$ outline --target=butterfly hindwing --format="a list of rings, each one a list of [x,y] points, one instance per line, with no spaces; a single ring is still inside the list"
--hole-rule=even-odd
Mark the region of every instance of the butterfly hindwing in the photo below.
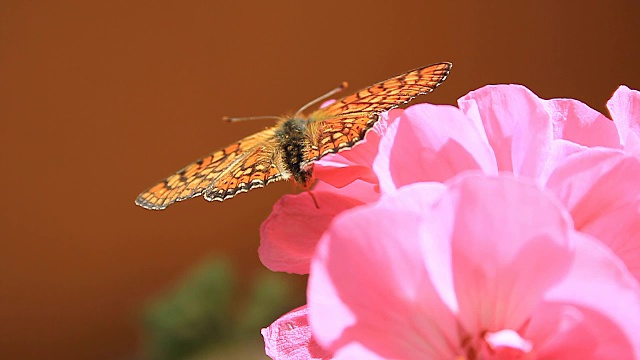
[[[288,176],[282,165],[282,161],[277,142],[274,137],[266,139],[246,153],[246,156],[227,167],[217,178],[215,182],[204,192],[205,199],[209,201],[222,201],[231,198],[240,193],[248,191],[255,188],[263,187],[272,182],[281,180]]]

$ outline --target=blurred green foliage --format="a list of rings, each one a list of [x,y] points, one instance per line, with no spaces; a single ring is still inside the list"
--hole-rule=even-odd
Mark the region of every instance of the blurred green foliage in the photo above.
[[[269,272],[265,270],[254,276],[248,289],[240,289],[233,267],[226,261],[219,259],[206,261],[195,269],[182,280],[176,288],[157,298],[143,312],[143,322],[146,358],[155,360],[200,359],[265,358],[260,329],[267,326],[281,315],[305,302],[304,285],[300,276]],[[257,356],[252,357],[247,352]]]

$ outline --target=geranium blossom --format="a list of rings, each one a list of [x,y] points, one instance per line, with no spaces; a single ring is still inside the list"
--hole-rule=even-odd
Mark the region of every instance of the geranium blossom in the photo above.
[[[360,207],[338,216],[323,236],[312,263],[308,294],[311,327],[315,340],[337,358],[352,359],[378,358],[382,359],[523,358],[605,358],[628,359],[640,357],[640,288],[619,258],[598,240],[574,229],[570,216],[554,196],[530,182],[511,178],[464,175],[455,178],[447,186],[425,183],[409,185],[369,206]]]
[[[403,110],[395,110],[382,118],[364,142],[351,150],[323,158],[315,165],[319,184],[314,191],[321,208],[316,209],[308,194],[290,195],[281,199],[261,228],[260,259],[271,270],[306,274],[318,240],[334,217],[346,210],[377,200],[381,195],[393,193],[404,186],[419,182],[443,182],[465,171],[474,170],[490,175],[508,172],[517,177],[527,178],[556,195],[574,217],[576,229],[596,237],[617,253],[640,280],[640,185],[640,145],[640,93],[625,87],[618,89],[608,104],[614,122],[577,100],[565,99],[543,100],[524,87],[515,85],[485,86],[459,99],[459,107],[425,104],[415,105]]]

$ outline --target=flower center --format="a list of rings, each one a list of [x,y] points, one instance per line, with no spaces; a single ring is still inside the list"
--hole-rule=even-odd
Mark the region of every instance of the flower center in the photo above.
[[[516,331],[509,329],[504,329],[496,332],[483,332],[477,337],[467,337],[461,342],[461,346],[464,351],[465,356],[458,359],[459,360],[500,359],[511,359],[516,360],[528,358],[533,348],[532,343],[524,338]]]

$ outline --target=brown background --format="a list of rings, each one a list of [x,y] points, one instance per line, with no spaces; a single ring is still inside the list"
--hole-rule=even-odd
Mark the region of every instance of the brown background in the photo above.
[[[455,63],[451,76],[439,90],[422,100],[451,104],[466,92],[489,83],[523,83],[542,97],[573,97],[603,112],[608,98],[620,83],[640,89],[640,72],[638,68],[640,3],[636,1],[576,2],[579,6],[550,1],[533,5],[499,5],[495,2],[394,1],[330,2],[175,2],[4,1],[0,2],[0,186],[3,198],[0,216],[0,358],[7,359],[63,358],[68,359],[121,359],[136,353],[139,339],[138,313],[147,300],[165,289],[196,262],[209,255],[229,256],[247,276],[261,266],[257,258],[258,228],[279,196],[290,190],[289,184],[276,184],[221,204],[195,199],[160,212],[147,211],[132,204],[137,194],[155,181],[204,154],[262,128],[271,122],[226,124],[218,120],[224,115],[276,115],[292,110],[347,79],[354,90],[412,68],[446,59]]]

